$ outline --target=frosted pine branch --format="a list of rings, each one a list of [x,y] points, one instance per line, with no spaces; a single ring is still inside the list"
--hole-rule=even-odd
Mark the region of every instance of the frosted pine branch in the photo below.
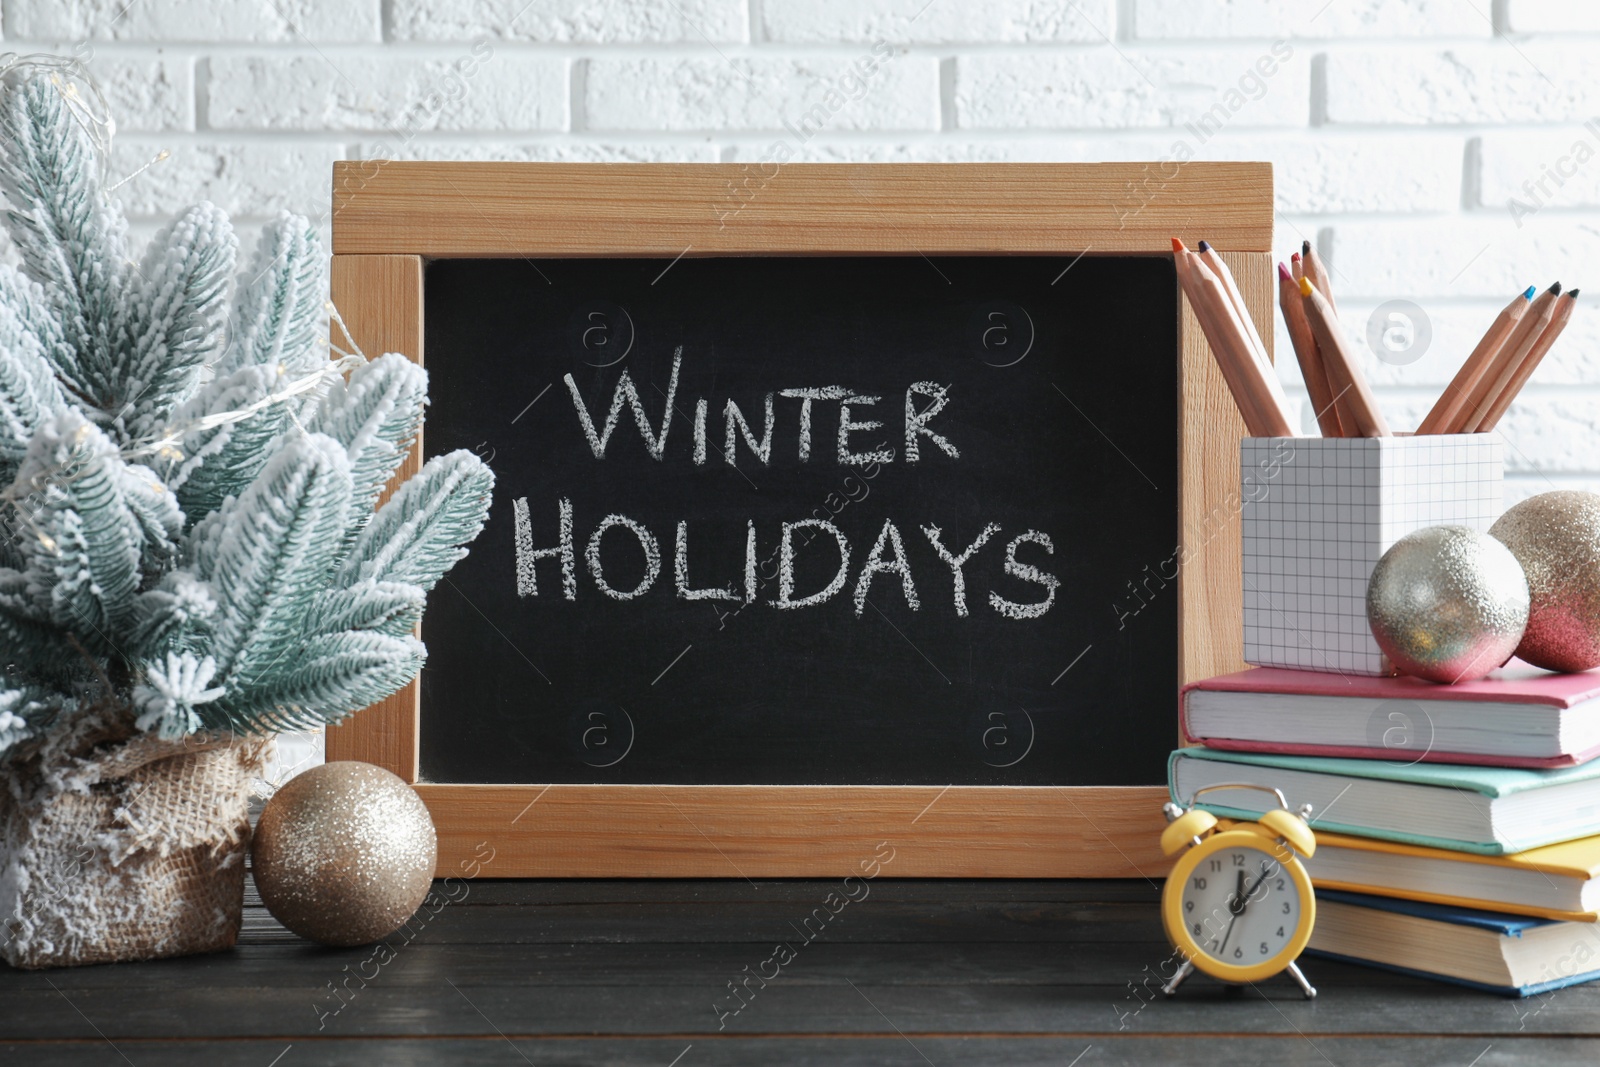
[[[251,267],[235,278],[236,239],[224,213],[204,203],[182,214],[152,244],[137,271],[128,269],[121,210],[101,186],[97,143],[73,116],[70,88],[38,76],[0,84],[0,187],[9,202],[4,220],[23,259],[23,272],[0,267],[0,717],[0,758],[20,743],[96,735],[85,718],[110,717],[101,725],[174,738],[202,728],[254,733],[333,722],[383,697],[414,678],[427,652],[414,636],[428,592],[483,527],[494,477],[476,457],[460,452],[432,460],[374,515],[373,504],[416,440],[426,400],[427,374],[400,354],[328,359],[325,259],[315,232],[303,217],[285,214],[268,225]]]

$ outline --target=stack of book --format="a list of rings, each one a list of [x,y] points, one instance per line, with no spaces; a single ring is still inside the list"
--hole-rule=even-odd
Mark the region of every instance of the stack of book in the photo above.
[[[1305,864],[1319,895],[1311,952],[1525,997],[1600,976],[1600,672],[1555,675],[1515,662],[1479,681],[1442,687],[1410,678],[1371,678],[1260,667],[1190,685],[1181,696],[1183,737],[1199,746],[1175,751],[1168,770],[1173,796],[1181,802],[1209,784],[1246,783],[1279,788],[1295,805],[1310,802],[1319,848]],[[1254,819],[1264,811],[1264,795],[1247,789],[1208,793],[1203,806],[1222,816]]]

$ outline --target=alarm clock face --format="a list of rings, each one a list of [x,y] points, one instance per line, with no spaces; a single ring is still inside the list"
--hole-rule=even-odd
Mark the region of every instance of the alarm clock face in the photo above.
[[[1166,914],[1169,936],[1201,970],[1228,981],[1253,981],[1279,972],[1297,957],[1309,939],[1314,911],[1310,883],[1301,866],[1286,850],[1276,848],[1258,834],[1234,832],[1214,835],[1180,859],[1170,878],[1182,879],[1174,895],[1169,885]]]

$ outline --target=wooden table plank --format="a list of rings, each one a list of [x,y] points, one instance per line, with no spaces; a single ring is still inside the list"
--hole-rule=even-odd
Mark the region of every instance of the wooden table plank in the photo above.
[[[668,902],[712,903],[745,901],[771,905],[782,901],[813,902],[839,883],[807,879],[600,879],[587,880],[483,879],[468,882],[473,905],[516,904],[614,904]],[[1136,879],[1088,880],[1014,879],[987,881],[932,879],[903,879],[884,877],[871,881],[871,898],[879,901],[988,904],[1029,900],[1055,903],[1160,902],[1160,882]],[[246,906],[259,906],[259,899],[247,885]]]
[[[831,889],[830,882],[480,883],[429,920],[380,967],[371,948],[333,951],[288,938],[253,907],[250,942],[228,953],[147,963],[35,972],[0,970],[0,1040],[27,1054],[0,1062],[109,1062],[107,1041],[144,1051],[131,1062],[268,1062],[292,1043],[295,1063],[388,1062],[402,1039],[420,1039],[403,1058],[472,1063],[577,1063],[667,1063],[692,1042],[694,1063],[899,1063],[918,1046],[935,1062],[1066,1063],[1092,1043],[1091,1063],[1214,1063],[1224,1047],[1245,1061],[1365,1063],[1497,1063],[1527,1057],[1550,1063],[1596,1062],[1600,1032],[1600,987],[1577,987],[1521,1002],[1319,959],[1305,964],[1323,996],[1306,1003],[1285,979],[1238,992],[1197,977],[1170,1001],[1154,989],[1168,950],[1161,936],[1152,888],[1141,882],[936,883],[881,880],[807,944],[789,928]],[[762,968],[776,939],[798,945],[795,959],[737,1010],[728,984]]]
[[[529,1061],[543,1067],[591,1067],[595,1064],[694,1067],[747,1067],[751,1064],[787,1064],[796,1067],[917,1067],[1000,1063],[1018,1067],[1144,1067],[1216,1067],[1220,1064],[1285,1063],[1336,1064],[1340,1067],[1507,1067],[1537,1063],[1544,1067],[1590,1067],[1600,1060],[1600,1041],[1523,1037],[1497,1038],[1492,1044],[1475,1038],[1414,1039],[1373,1037],[1317,1039],[1314,1048],[1299,1039],[1210,1038],[1119,1036],[966,1038],[903,1038],[893,1035],[884,1038],[730,1037],[607,1039],[446,1039],[423,1042],[326,1040],[206,1042],[122,1041],[117,1046],[134,1064],[158,1063],[166,1067],[268,1067],[279,1055],[278,1067],[372,1067],[376,1064],[448,1063],[456,1067],[505,1067]],[[0,1044],[0,1062],[58,1067],[100,1067],[123,1062],[105,1041]]]
[[[1506,1000],[1432,983],[1395,978],[1379,982],[1357,968],[1318,963],[1314,975],[1324,995],[1305,1003],[1287,982],[1272,982],[1237,995],[1211,983],[1197,983],[1175,999],[1149,1002],[1126,984],[982,980],[907,981],[922,960],[899,960],[891,951],[857,974],[820,956],[796,961],[793,981],[786,976],[757,993],[736,1015],[725,984],[737,971],[689,973],[657,970],[579,981],[559,966],[539,975],[506,977],[516,965],[470,967],[470,961],[446,961],[421,945],[393,965],[415,969],[405,982],[387,971],[341,1006],[326,986],[340,977],[338,967],[297,965],[255,985],[204,983],[160,988],[136,982],[113,988],[6,989],[0,996],[0,1038],[61,1039],[102,1033],[111,1038],[275,1036],[291,1039],[314,1036],[536,1035],[811,1034],[965,1034],[1052,1033],[1428,1034],[1432,1033],[1600,1035],[1600,999],[1588,990],[1556,994],[1542,1004]],[[1105,959],[1105,971],[1135,976],[1147,955]],[[889,981],[865,972],[897,971]]]
[[[690,942],[762,942],[793,935],[792,927],[839,890],[839,883],[806,881],[603,880],[578,882],[516,880],[442,884],[437,891],[450,899],[451,923],[428,925],[422,940],[453,943]],[[834,926],[830,941],[927,941],[935,943],[1012,940],[1063,941],[1162,938],[1154,910],[1159,898],[1158,888],[1142,881],[1080,883],[1056,881],[991,882],[976,896],[967,882],[885,880],[853,884],[857,899],[843,911],[853,921]],[[267,944],[293,938],[269,919],[247,887],[246,933],[240,944]]]

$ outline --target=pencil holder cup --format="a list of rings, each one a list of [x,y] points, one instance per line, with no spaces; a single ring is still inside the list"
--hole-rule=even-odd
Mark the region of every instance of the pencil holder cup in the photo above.
[[[1457,523],[1485,532],[1502,511],[1503,458],[1499,436],[1488,434],[1368,438],[1248,438],[1241,441],[1244,659],[1254,665],[1376,676],[1395,673],[1370,632],[1365,609],[1366,585],[1378,560],[1400,537],[1423,527]]]

